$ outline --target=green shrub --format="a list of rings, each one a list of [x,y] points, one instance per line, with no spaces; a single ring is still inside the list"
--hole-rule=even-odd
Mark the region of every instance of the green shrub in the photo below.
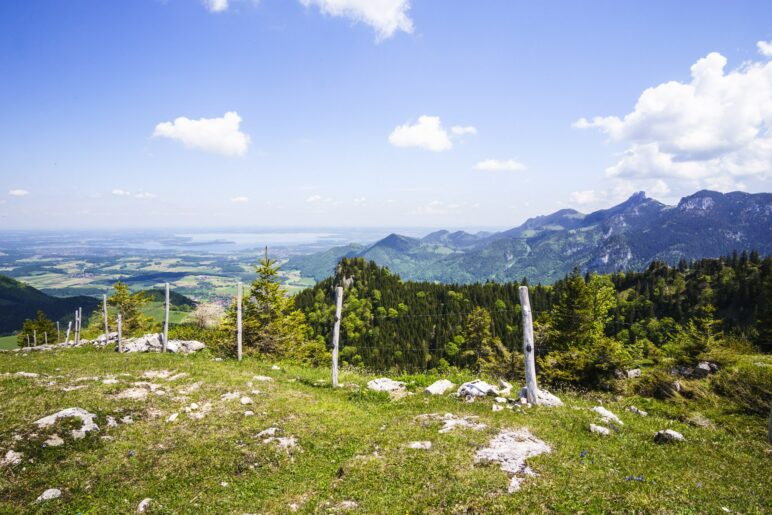
[[[716,392],[733,400],[743,411],[763,416],[768,416],[770,412],[770,404],[772,400],[772,367],[768,364],[758,364],[744,363],[734,367],[723,369],[711,378],[711,385]]]
[[[680,396],[678,389],[675,384],[674,378],[662,369],[652,369],[644,373],[634,387],[635,392],[642,396],[660,399],[667,399],[676,398]]]

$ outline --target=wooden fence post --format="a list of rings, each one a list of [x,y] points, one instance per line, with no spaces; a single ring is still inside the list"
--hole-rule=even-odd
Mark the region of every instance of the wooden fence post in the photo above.
[[[57,338],[56,342],[59,343],[60,341],[60,322],[58,321],[56,322],[57,330]]]
[[[121,314],[117,314],[117,323],[118,345],[118,352],[122,354],[122,321]]]
[[[37,346],[37,340],[36,333],[36,329],[33,329],[33,346]]]
[[[47,346],[48,343],[47,334],[47,332],[44,332],[44,342]]]
[[[334,324],[333,339],[332,362],[332,387],[338,387],[338,366],[339,344],[340,325],[343,299],[343,288],[339,286],[336,289],[336,308]]]
[[[533,405],[537,405],[537,384],[535,371],[534,342],[532,316],[529,297],[528,286],[519,286],[519,297],[522,310],[523,336],[523,341],[525,357],[525,370],[527,394],[527,401]]]
[[[237,287],[237,352],[238,360],[241,361],[242,359],[242,347],[243,343],[242,328],[242,284],[239,280]]]
[[[107,342],[108,338],[108,334],[109,328],[108,324],[107,303],[107,298],[106,294],[103,294],[103,313],[104,327],[105,341]]]
[[[72,321],[69,321],[68,323],[68,327],[67,329],[64,343],[67,344],[69,340],[70,333],[72,325]]]
[[[170,294],[169,287],[169,283],[165,283],[165,316],[163,334],[163,343],[162,352],[166,352],[168,343],[169,314],[169,300]]]
[[[28,333],[26,333],[27,347],[30,347],[30,338]]]

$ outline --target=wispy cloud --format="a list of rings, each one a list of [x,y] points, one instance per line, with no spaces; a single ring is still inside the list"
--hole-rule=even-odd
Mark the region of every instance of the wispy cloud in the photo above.
[[[216,13],[223,12],[227,10],[229,6],[229,0],[203,0],[204,6],[211,12]]]
[[[247,203],[249,200],[249,198],[245,196],[239,196],[231,198],[231,202],[234,203]]]
[[[513,159],[503,160],[487,159],[479,162],[475,165],[475,170],[488,171],[521,171],[526,169],[525,165]]]
[[[116,196],[131,196],[131,192],[121,189],[112,189],[112,194]]]
[[[21,197],[29,195],[30,191],[23,189],[12,189],[7,193],[11,196],[17,197]]]
[[[355,21],[364,23],[375,29],[377,40],[389,39],[399,30],[410,34],[413,30],[413,23],[408,14],[410,7],[410,0],[300,0],[301,4],[308,7],[315,4],[323,14],[338,17],[345,17]]]

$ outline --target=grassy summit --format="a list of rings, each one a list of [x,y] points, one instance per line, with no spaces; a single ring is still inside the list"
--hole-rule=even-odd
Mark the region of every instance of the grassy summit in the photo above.
[[[344,370],[340,377],[345,388],[330,389],[328,370],[282,365],[279,371],[263,360],[214,361],[207,351],[195,356],[146,354],[120,355],[102,350],[87,348],[49,352],[0,354],[0,459],[10,449],[23,453],[21,464],[5,467],[0,477],[0,513],[133,513],[144,498],[151,498],[148,513],[208,512],[213,513],[323,513],[338,510],[373,513],[469,513],[642,511],[647,512],[765,512],[772,500],[770,449],[766,442],[766,419],[737,414],[729,400],[712,397],[673,403],[633,397],[617,398],[596,392],[585,395],[561,392],[566,407],[492,411],[492,398],[468,404],[449,396],[428,397],[421,388],[437,378],[432,376],[402,376],[416,394],[394,402],[387,395],[361,389],[371,377]],[[527,461],[538,476],[526,478],[519,493],[506,493],[510,478],[496,465],[475,465],[473,455],[503,429],[527,428],[553,449]],[[79,407],[97,415],[98,432],[74,441],[69,432],[80,424],[67,420],[48,430],[38,429],[32,422],[69,407]],[[440,435],[440,423],[416,421],[418,414],[447,413],[476,416],[489,427],[481,431],[459,428]],[[589,423],[600,423],[590,408],[602,403],[625,423],[608,438],[589,433]],[[663,445],[653,443],[654,432],[668,427],[684,434],[685,442]],[[295,438],[296,446],[291,451],[257,433],[276,426],[275,437]],[[50,487],[62,490],[61,498],[34,505],[35,498]],[[411,441],[432,441],[430,450],[408,449]],[[60,447],[43,445],[54,432],[65,441]],[[145,399],[120,398],[129,389],[144,391]],[[650,413],[642,418],[624,409],[633,404]],[[108,417],[116,419],[118,426],[109,428]],[[24,377],[16,372],[37,373],[37,377]],[[252,404],[241,404],[242,396],[250,397]],[[270,376],[273,381],[261,381],[254,376]],[[456,383],[471,377],[448,377]]]

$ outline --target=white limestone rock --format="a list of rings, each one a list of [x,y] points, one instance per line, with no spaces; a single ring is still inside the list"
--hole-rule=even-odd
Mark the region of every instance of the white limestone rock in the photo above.
[[[547,407],[559,407],[563,406],[563,402],[556,396],[545,390],[537,387],[536,393],[536,397],[537,405]],[[527,387],[523,387],[521,390],[519,395],[520,399],[525,399],[527,404]]]
[[[604,436],[609,436],[610,434],[610,430],[606,427],[593,424],[590,424],[589,428],[592,433],[598,434]]]
[[[444,394],[455,386],[452,382],[446,379],[442,379],[435,382],[431,385],[425,389],[426,393],[433,395],[442,395]]]
[[[38,496],[35,502],[38,503],[42,502],[56,499],[61,497],[62,493],[60,489],[54,488],[49,488],[43,492],[40,496]]]
[[[597,406],[590,409],[594,412],[599,415],[604,422],[608,423],[613,422],[619,425],[624,425],[620,418],[614,414],[607,409],[601,406]]]
[[[398,392],[405,391],[405,383],[393,380],[389,378],[380,378],[369,381],[367,384],[368,389],[375,391],[388,392]]]
[[[489,442],[488,447],[478,450],[475,456],[475,463],[498,463],[501,469],[509,474],[511,478],[509,489],[510,494],[518,490],[525,476],[533,476],[538,475],[525,463],[528,458],[542,454],[551,452],[550,446],[530,433],[529,429],[521,429],[517,430],[503,430]]]
[[[499,393],[495,387],[479,379],[473,381],[464,383],[459,387],[457,394],[461,397],[470,397],[475,398],[480,397],[484,397],[488,395],[497,395]]]
[[[48,428],[55,424],[59,419],[66,418],[78,418],[81,422],[81,428],[72,431],[72,436],[77,439],[85,437],[86,433],[93,431],[99,431],[99,428],[94,421],[95,415],[81,408],[76,407],[65,409],[51,415],[42,418],[34,422],[39,428],[44,429]]]
[[[430,441],[414,441],[407,444],[407,447],[411,449],[424,450],[430,450],[432,447],[432,442]]]

